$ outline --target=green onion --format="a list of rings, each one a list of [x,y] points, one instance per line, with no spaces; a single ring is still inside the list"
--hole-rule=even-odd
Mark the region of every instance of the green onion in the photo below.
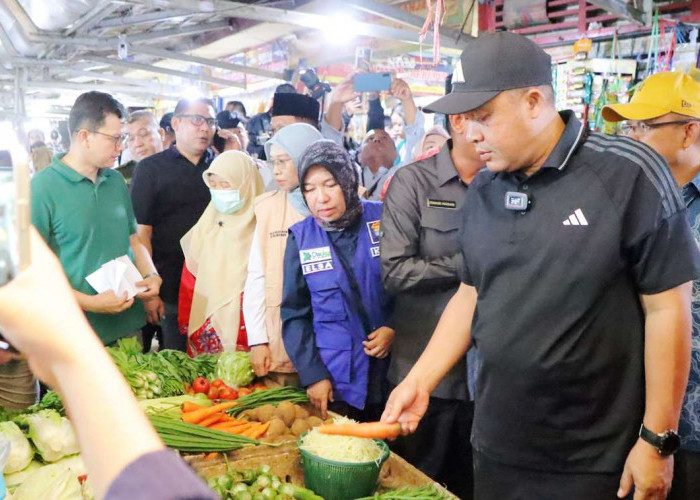
[[[308,403],[309,399],[304,390],[288,386],[284,387],[268,389],[269,390],[259,390],[236,400],[237,405],[228,411],[235,416],[247,410],[253,409],[266,404],[271,404],[275,406],[284,401],[289,401],[293,403]]]
[[[260,441],[253,439],[199,426],[160,416],[150,416],[150,421],[163,441],[167,446],[182,451],[195,452],[229,451],[247,446],[263,444]]]

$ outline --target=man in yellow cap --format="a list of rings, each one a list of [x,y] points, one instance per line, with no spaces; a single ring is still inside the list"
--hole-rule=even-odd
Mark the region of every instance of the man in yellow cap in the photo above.
[[[676,72],[662,72],[647,78],[640,86],[629,103],[605,106],[603,116],[606,120],[615,122],[626,120],[623,129],[629,136],[650,146],[665,158],[682,193],[687,209],[687,216],[696,242],[700,245],[700,84],[687,74]],[[679,432],[681,439],[681,448],[675,456],[674,478],[669,498],[674,500],[696,498],[700,489],[700,281],[696,280],[693,285],[692,305],[693,335],[690,377],[681,413]]]

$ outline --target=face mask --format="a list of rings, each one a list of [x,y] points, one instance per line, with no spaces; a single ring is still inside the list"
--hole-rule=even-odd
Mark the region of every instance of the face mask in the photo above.
[[[216,209],[223,214],[232,214],[242,208],[245,203],[245,200],[240,200],[240,190],[218,190],[210,189],[212,201]]]

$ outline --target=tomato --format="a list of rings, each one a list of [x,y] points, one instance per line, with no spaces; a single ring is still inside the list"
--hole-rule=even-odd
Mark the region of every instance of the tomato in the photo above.
[[[243,387],[238,390],[238,396],[241,397],[249,395],[252,393],[251,389],[250,389],[246,387]]]
[[[201,392],[205,394],[210,391],[209,390],[210,385],[208,380],[203,377],[199,377],[193,382],[192,383],[192,387],[194,390],[194,392]]]
[[[227,386],[226,385],[225,382],[224,382],[220,379],[215,379],[211,384],[211,386],[218,388]]]
[[[218,399],[219,395],[218,393],[218,389],[214,387],[210,387],[210,388],[207,394],[208,399],[213,400]]]
[[[224,388],[220,388],[218,394],[220,399],[229,400],[234,400],[238,398],[238,394],[237,391],[229,387],[222,387]]]

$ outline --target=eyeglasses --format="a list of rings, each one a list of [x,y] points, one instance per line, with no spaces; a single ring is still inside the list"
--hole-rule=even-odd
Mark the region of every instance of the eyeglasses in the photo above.
[[[121,134],[117,136],[112,135],[103,133],[95,130],[88,130],[89,132],[107,137],[107,138],[111,139],[115,148],[123,145],[128,139],[128,134]]]
[[[621,132],[625,135],[635,134],[636,135],[643,135],[649,132],[650,130],[664,126],[673,125],[683,125],[698,121],[696,120],[680,120],[676,121],[662,122],[657,123],[637,122],[623,122],[621,126]]]
[[[268,160],[268,165],[269,165],[271,169],[276,170],[275,169],[279,168],[280,170],[284,168],[288,165],[292,163],[292,159],[291,158],[287,158],[285,159],[276,159]]]
[[[206,123],[209,128],[215,128],[217,125],[217,121],[215,118],[207,117],[201,115],[193,114],[195,115],[185,114],[181,114],[179,115],[175,115],[174,117],[184,118],[188,119],[193,126],[198,127],[205,123]]]

